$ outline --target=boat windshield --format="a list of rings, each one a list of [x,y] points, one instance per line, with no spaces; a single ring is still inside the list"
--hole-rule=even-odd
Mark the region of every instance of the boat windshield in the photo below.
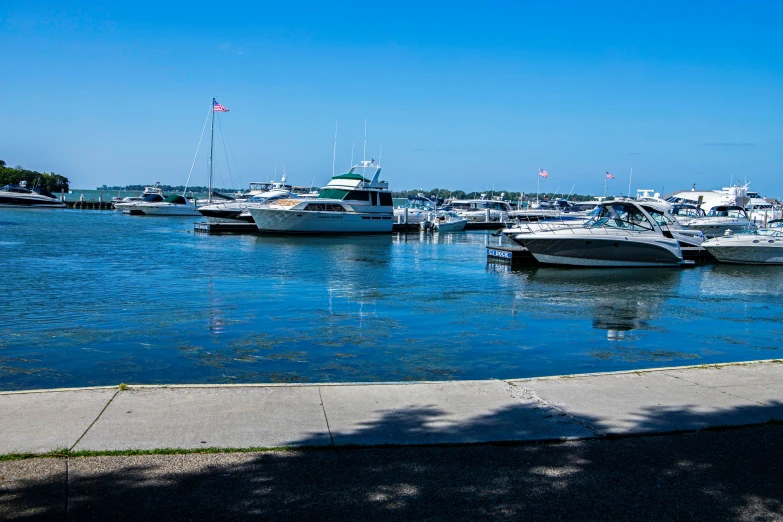
[[[600,206],[597,214],[584,224],[585,228],[614,228],[635,231],[650,231],[654,230],[654,226],[639,208],[633,205],[617,203],[615,204],[609,204]]]
[[[657,222],[659,226],[663,227],[667,227],[675,223],[675,220],[669,215],[665,212],[659,209],[649,206],[642,206],[651,216]]]
[[[727,207],[714,207],[707,215],[707,217],[728,217],[735,218],[746,217],[745,212],[741,208]]]

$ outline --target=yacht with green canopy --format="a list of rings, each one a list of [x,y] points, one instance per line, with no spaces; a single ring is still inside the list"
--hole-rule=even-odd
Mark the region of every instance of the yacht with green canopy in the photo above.
[[[321,191],[317,198],[280,199],[248,209],[260,231],[269,233],[314,234],[378,233],[391,232],[393,221],[393,204],[387,181],[380,181],[381,166],[372,160],[365,160],[350,169],[348,173],[333,176],[329,183]]]

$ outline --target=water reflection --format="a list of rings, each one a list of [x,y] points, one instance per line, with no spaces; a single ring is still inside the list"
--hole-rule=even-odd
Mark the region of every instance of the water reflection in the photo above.
[[[534,267],[516,271],[530,282],[556,289],[558,295],[568,299],[571,306],[580,307],[592,315],[592,325],[594,329],[607,331],[607,340],[623,340],[628,332],[640,329],[648,329],[648,323],[660,315],[668,296],[676,292],[682,276],[682,270],[666,268],[615,269],[563,268]]]

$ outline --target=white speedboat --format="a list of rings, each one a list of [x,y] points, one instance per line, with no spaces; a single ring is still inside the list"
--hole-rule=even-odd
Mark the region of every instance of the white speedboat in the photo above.
[[[685,222],[685,226],[688,228],[702,231],[707,238],[723,235],[727,229],[733,232],[752,231],[757,229],[757,225],[750,220],[744,208],[740,206],[730,205],[732,206],[718,206],[714,207],[703,217],[698,217]]]
[[[28,189],[24,180],[17,185],[10,184],[0,187],[0,206],[5,207],[36,208],[64,208],[66,205],[55,196],[41,188]]]
[[[513,210],[509,202],[496,199],[486,199],[482,198],[478,199],[453,200],[446,206],[449,207],[462,217],[472,222],[487,222],[487,220],[494,222],[505,222],[509,213]]]
[[[379,233],[391,232],[393,223],[393,200],[387,182],[379,180],[381,167],[366,160],[350,169],[348,173],[334,176],[316,198],[279,199],[248,210],[260,231],[272,233],[309,234]],[[375,170],[370,180],[365,177],[362,172]]]
[[[567,228],[516,235],[513,239],[527,248],[540,263],[559,265],[605,267],[654,267],[677,266],[684,263],[678,240],[665,234],[655,218],[637,202],[629,201],[604,202],[599,206],[597,214],[580,228]]]
[[[713,238],[704,242],[702,246],[721,263],[740,264],[773,264],[778,265],[783,264],[783,231],[771,234],[736,234],[729,232],[722,236]]]
[[[441,233],[457,232],[465,230],[468,220],[460,216],[454,211],[447,211],[442,210],[435,212],[431,212],[424,220],[420,221],[420,225],[423,231],[430,228]]]
[[[171,195],[160,201],[144,201],[136,205],[133,210],[139,211],[146,215],[167,216],[200,216],[193,202],[180,195]]]
[[[770,222],[783,216],[781,209],[755,192],[748,192],[748,196],[750,200],[746,206],[746,209],[751,220],[759,226],[765,226]]]
[[[695,189],[695,185],[690,191],[681,191],[673,193],[666,198],[666,201],[672,204],[687,204],[697,206],[704,209],[708,213],[713,207],[724,206],[738,206],[743,207],[749,202],[748,189],[749,184],[737,185],[730,187],[725,187],[720,190],[714,190],[700,191]]]

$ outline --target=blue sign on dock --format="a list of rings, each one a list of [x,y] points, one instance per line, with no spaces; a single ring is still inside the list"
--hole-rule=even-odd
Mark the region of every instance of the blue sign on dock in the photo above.
[[[491,248],[487,248],[487,256],[492,257],[508,259],[512,259],[512,252],[510,251]]]

